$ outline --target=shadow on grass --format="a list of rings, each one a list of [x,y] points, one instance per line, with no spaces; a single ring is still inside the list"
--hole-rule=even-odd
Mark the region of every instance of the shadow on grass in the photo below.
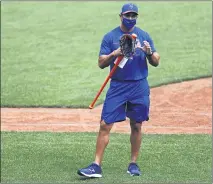
[[[82,177],[78,178],[78,180],[96,180],[94,179],[98,180],[96,179],[98,178],[92,177],[80,176]]]
[[[77,182],[78,180],[79,182],[82,181],[87,181],[91,184],[91,182],[94,183],[100,184],[104,184],[104,183],[100,181],[100,178],[90,177],[82,176],[77,177],[75,178]]]

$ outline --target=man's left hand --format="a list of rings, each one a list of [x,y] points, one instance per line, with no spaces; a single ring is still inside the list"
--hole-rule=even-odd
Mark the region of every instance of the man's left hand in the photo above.
[[[137,47],[143,50],[147,55],[151,55],[152,54],[152,50],[150,45],[149,42],[145,41],[143,41],[144,45],[143,47]]]

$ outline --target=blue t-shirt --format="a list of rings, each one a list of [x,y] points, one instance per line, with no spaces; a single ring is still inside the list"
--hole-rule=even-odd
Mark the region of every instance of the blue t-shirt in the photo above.
[[[129,59],[123,68],[118,67],[112,77],[112,79],[117,80],[123,80],[121,81],[128,80],[139,80],[147,77],[148,75],[148,68],[146,59],[146,55],[141,49],[137,48],[136,47],[135,53],[133,57]],[[102,55],[108,55],[119,47],[119,41],[121,36],[126,33],[121,30],[120,26],[111,31],[105,35],[103,39],[101,44],[99,56]],[[127,33],[131,34],[135,33],[137,36],[136,45],[140,45],[143,46],[143,41],[147,41],[149,42],[153,52],[157,51],[156,50],[154,46],[154,44],[151,38],[148,33],[144,31],[137,27],[135,27],[132,32]],[[110,70],[114,67],[114,62],[116,58],[115,57],[110,65]]]

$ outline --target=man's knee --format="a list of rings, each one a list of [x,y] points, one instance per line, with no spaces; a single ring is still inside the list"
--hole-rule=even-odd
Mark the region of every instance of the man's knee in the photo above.
[[[133,120],[130,120],[131,131],[134,132],[141,132],[142,123],[143,122],[139,123]]]
[[[107,124],[103,121],[105,120],[101,120],[100,125],[100,131],[109,132],[110,132],[111,128],[112,128],[113,124]]]

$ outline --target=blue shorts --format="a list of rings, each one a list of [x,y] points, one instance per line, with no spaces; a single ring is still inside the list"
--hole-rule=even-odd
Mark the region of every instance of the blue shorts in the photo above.
[[[131,118],[129,119],[134,120],[139,123],[150,120],[149,119],[149,114],[150,100],[149,96],[150,94],[150,90],[148,82],[146,78],[141,80],[135,81],[121,81],[111,80],[109,89],[108,89],[102,111],[101,120],[104,120],[106,124],[109,124],[126,120],[126,117]]]

